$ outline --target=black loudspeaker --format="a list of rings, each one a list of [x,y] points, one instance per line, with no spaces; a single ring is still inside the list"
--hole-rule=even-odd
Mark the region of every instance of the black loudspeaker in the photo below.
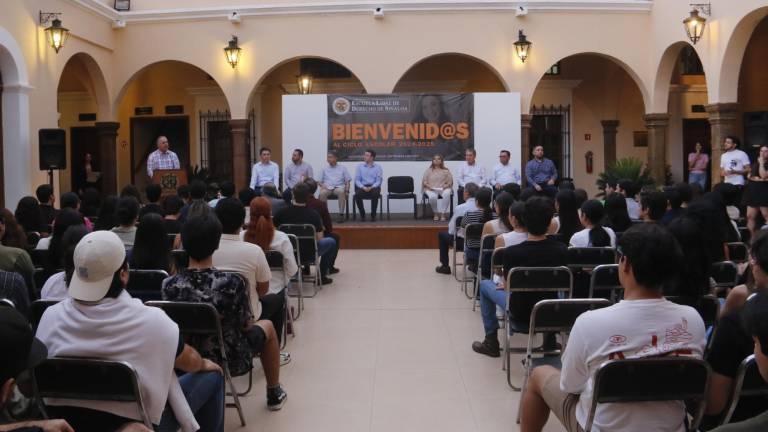
[[[66,169],[66,133],[64,129],[39,129],[39,152],[40,170],[48,170],[52,169],[59,170]]]

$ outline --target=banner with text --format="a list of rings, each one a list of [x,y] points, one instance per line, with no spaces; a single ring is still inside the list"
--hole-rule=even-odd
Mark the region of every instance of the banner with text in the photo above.
[[[377,161],[430,161],[435,154],[441,154],[445,160],[464,160],[465,149],[474,148],[473,111],[473,94],[416,94],[412,95],[328,95],[328,150],[337,152],[341,161],[361,161],[366,148],[376,150]]]

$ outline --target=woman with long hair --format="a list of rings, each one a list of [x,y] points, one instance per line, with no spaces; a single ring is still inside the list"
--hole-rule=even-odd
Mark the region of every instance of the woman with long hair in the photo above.
[[[141,219],[136,231],[134,244],[130,254],[129,266],[133,269],[156,270],[164,270],[170,275],[175,274],[175,270],[174,262],[171,256],[170,245],[162,216],[156,213],[147,213]]]
[[[578,231],[581,229],[581,223],[579,219],[578,211],[577,198],[575,194],[572,190],[564,189],[558,192],[555,199],[555,208],[558,215],[553,218],[549,233],[554,234],[560,234],[564,240],[569,239]]]
[[[497,195],[494,206],[497,217],[485,223],[482,233],[483,236],[491,234],[501,234],[515,230],[509,218],[509,211],[510,207],[514,202],[513,196],[506,192],[502,192]]]
[[[749,182],[746,188],[747,220],[747,225],[752,234],[758,229],[757,223],[761,215],[763,220],[768,221],[768,146],[761,146],[757,160],[752,165],[750,174],[748,178]]]
[[[627,205],[625,197],[621,194],[615,192],[608,195],[606,198],[604,206],[604,219],[602,223],[603,226],[612,228],[616,232],[624,232],[632,226],[632,223],[628,213]]]
[[[64,234],[69,227],[73,226],[84,225],[84,220],[82,215],[78,212],[70,208],[66,208],[61,210],[54,221],[54,227],[52,236],[41,240],[38,244],[37,249],[48,249],[48,258],[46,264],[46,270],[49,274],[55,271],[63,268],[64,250],[62,244]]]
[[[569,244],[573,247],[616,247],[616,236],[614,231],[610,228],[602,226],[602,222],[604,217],[604,206],[597,200],[587,200],[581,206],[578,212],[581,224],[585,228],[574,234],[570,239]]]
[[[26,234],[28,246],[35,247],[42,236],[47,236],[48,229],[45,225],[43,215],[39,203],[35,197],[27,196],[21,199],[18,204],[14,214],[15,218]]]
[[[250,218],[243,236],[244,241],[258,245],[266,252],[272,250],[279,252],[283,255],[283,265],[286,272],[273,272],[270,280],[268,293],[273,294],[281,293],[288,284],[291,276],[299,270],[294,255],[294,251],[288,236],[284,233],[275,229],[272,218],[270,201],[263,197],[258,197],[251,200],[250,205]]]
[[[110,195],[103,200],[100,207],[97,220],[93,231],[106,230],[110,230],[117,225],[115,216],[118,198],[114,195]]]
[[[422,179],[422,193],[427,196],[434,215],[433,221],[445,221],[449,206],[452,192],[453,180],[452,174],[444,165],[443,157],[438,154],[433,156],[431,165],[424,173]]]
[[[48,277],[41,290],[41,299],[46,300],[64,300],[67,296],[67,291],[70,280],[71,281],[74,270],[74,264],[73,257],[75,248],[78,243],[88,232],[87,228],[83,225],[75,225],[69,227],[63,234],[61,247],[64,252],[64,271],[53,274]]]
[[[28,247],[26,234],[24,229],[17,221],[14,215],[14,213],[7,209],[3,208],[0,212],[4,221],[5,227],[5,232],[0,242],[5,246],[25,249]]]
[[[668,229],[678,242],[683,252],[683,265],[676,278],[664,284],[663,289],[664,295],[684,296],[686,304],[692,304],[697,299],[711,292],[710,281],[711,266],[713,262],[707,244],[707,238],[702,232],[698,223],[689,217],[682,217],[674,220],[668,225]]]

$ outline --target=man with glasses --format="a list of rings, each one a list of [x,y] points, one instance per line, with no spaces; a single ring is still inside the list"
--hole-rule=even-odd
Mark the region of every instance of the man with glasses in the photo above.
[[[157,149],[150,154],[147,160],[147,174],[151,179],[155,170],[169,170],[180,169],[180,162],[178,156],[173,152],[169,150],[169,142],[166,136],[161,135],[157,138],[156,143]]]
[[[458,205],[465,203],[463,194],[464,188],[468,183],[473,183],[480,188],[484,187],[488,180],[486,175],[485,168],[476,163],[476,150],[472,148],[465,150],[465,162],[461,165],[457,179],[458,186],[457,193]]]
[[[511,153],[507,150],[501,150],[499,157],[499,163],[496,164],[493,169],[493,175],[490,180],[490,184],[493,188],[493,195],[495,199],[497,194],[501,192],[504,185],[511,183],[520,184],[521,179],[517,169],[510,164],[510,159]]]

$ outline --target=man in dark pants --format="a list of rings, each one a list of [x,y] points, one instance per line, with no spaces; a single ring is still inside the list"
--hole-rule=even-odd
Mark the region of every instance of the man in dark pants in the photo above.
[[[448,226],[448,231],[438,233],[438,240],[440,260],[440,265],[435,269],[437,273],[446,274],[451,274],[451,269],[449,265],[449,250],[453,243],[453,236],[457,229],[457,217],[463,217],[467,212],[477,210],[474,198],[479,188],[476,184],[470,182],[465,185],[463,192],[464,203],[457,206],[451,219]],[[459,244],[454,246],[463,250],[463,233],[459,232]]]
[[[310,189],[310,195],[307,201],[307,208],[317,211],[321,217],[325,229],[324,234],[324,238],[333,238],[337,246],[328,253],[329,267],[329,274],[335,274],[339,272],[339,269],[335,267],[335,263],[340,247],[340,235],[333,232],[333,223],[327,206],[327,202],[316,198],[314,195],[318,187],[317,183],[313,178],[309,178],[303,181]]]
[[[382,167],[374,162],[376,154],[374,150],[369,149],[364,152],[364,163],[358,165],[355,175],[355,191],[354,200],[360,214],[362,222],[365,218],[365,211],[363,203],[364,199],[371,199],[371,221],[375,221],[378,206],[378,202],[381,191],[381,186],[383,175]]]
[[[557,169],[552,161],[544,157],[544,151],[542,146],[536,146],[533,151],[534,158],[527,162],[525,169],[525,174],[529,188],[533,188],[537,193],[546,195],[553,199],[557,192],[555,182],[558,176]]]

